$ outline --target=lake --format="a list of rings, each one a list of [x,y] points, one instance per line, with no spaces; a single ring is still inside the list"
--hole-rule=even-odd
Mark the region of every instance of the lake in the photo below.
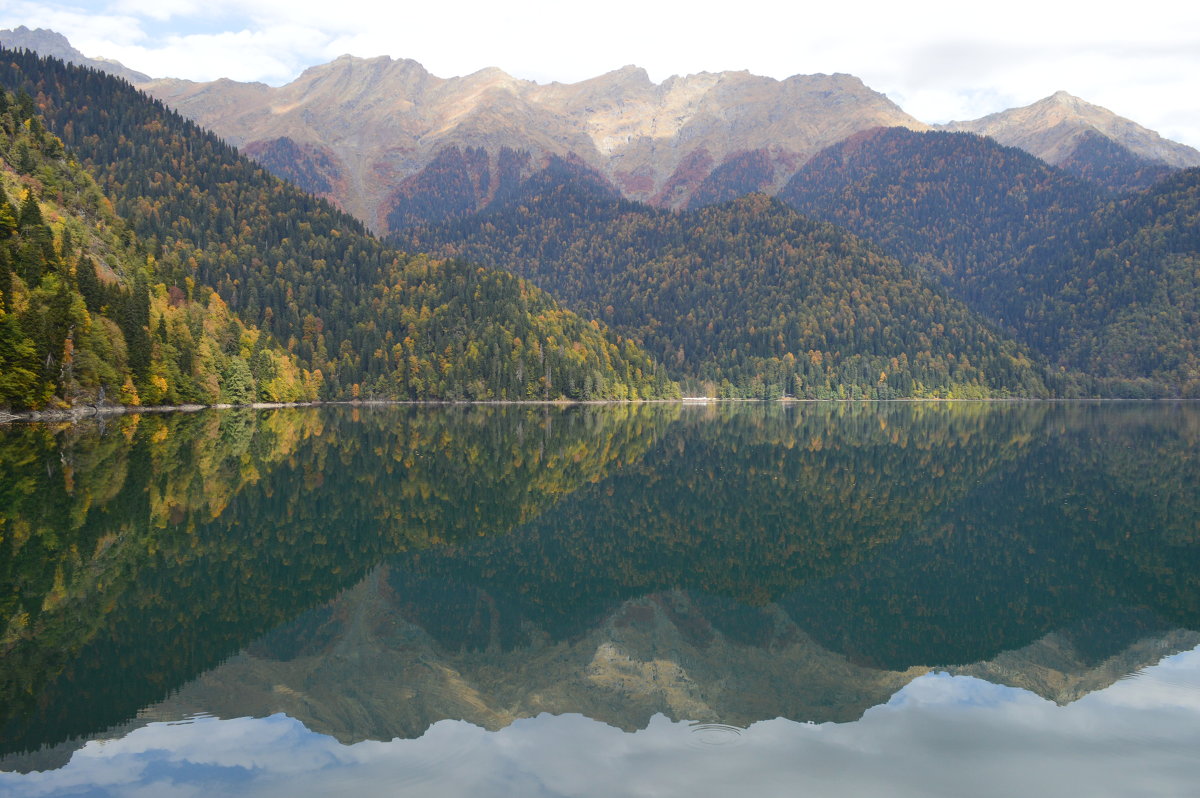
[[[1063,796],[1194,795],[1200,764],[1200,405],[1184,403],[913,403],[739,403],[577,406],[325,407],[124,416],[69,425],[6,425],[0,438],[0,794],[16,796],[729,796]]]

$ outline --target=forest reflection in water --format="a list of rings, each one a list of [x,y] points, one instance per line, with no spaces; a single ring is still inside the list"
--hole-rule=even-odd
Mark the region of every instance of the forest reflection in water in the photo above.
[[[99,427],[8,427],[0,433],[0,617],[6,623],[0,653],[0,769],[59,763],[88,737],[200,713],[222,717],[287,715],[344,743],[420,737],[450,719],[493,730],[545,713],[577,713],[627,731],[663,728],[656,718],[708,724],[710,740],[731,740],[736,729],[778,717],[804,722],[854,721],[944,672],[1017,687],[1065,705],[1198,642],[1200,468],[1196,462],[1200,409],[1186,404],[840,403],[568,407],[321,408],[122,417]]]

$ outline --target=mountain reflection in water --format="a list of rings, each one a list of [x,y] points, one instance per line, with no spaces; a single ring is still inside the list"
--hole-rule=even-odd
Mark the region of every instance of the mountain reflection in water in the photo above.
[[[362,741],[446,737],[490,747],[473,729],[509,729],[513,739],[555,734],[614,739],[561,715],[579,715],[636,734],[631,740],[688,740],[696,749],[769,747],[831,721],[869,730],[917,705],[950,706],[944,695],[1039,716],[1100,690],[1159,694],[1167,682],[1121,678],[1200,644],[1199,408],[1186,404],[849,404],[568,407],[326,408],[123,417],[97,426],[5,428],[0,437],[0,615],[6,623],[0,654],[0,770],[60,768],[89,737],[117,737],[105,752],[191,733],[159,722],[199,716],[188,728],[214,729],[218,718],[252,717],[285,735],[296,734],[292,719],[341,743],[352,760]],[[89,744],[74,755],[82,763],[96,753]]]

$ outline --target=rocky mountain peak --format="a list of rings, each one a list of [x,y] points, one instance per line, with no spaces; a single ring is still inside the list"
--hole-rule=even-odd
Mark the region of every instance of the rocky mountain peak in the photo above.
[[[644,68],[630,64],[608,73],[608,76],[620,79],[623,82],[635,82],[649,85],[653,85],[648,73]]]
[[[419,62],[409,59],[394,59],[386,55],[366,58],[345,54],[329,62],[313,66],[304,70],[289,86],[301,85],[330,76],[360,80],[377,80],[382,78],[421,79],[432,77]]]
[[[1188,146],[1165,139],[1156,132],[1145,128],[1107,109],[1060,90],[1049,96],[1027,106],[1007,110],[970,121],[949,123],[940,127],[946,130],[971,132],[992,137],[1003,144],[1018,147],[1052,164],[1060,164],[1069,160],[1087,136],[1098,134],[1110,140],[1137,158],[1171,167],[1184,168],[1200,165],[1200,152]]]
[[[53,30],[40,28],[34,30],[22,25],[10,30],[0,31],[0,44],[15,49],[28,49],[43,55],[52,56],[74,63],[86,57],[73,47],[65,36]]]
[[[1064,90],[1058,90],[1049,97],[1040,102],[1053,102],[1065,105],[1078,105],[1084,101]]]
[[[1031,112],[1037,111],[1042,113],[1059,114],[1061,118],[1075,117],[1090,122],[1099,122],[1119,117],[1114,113],[1105,108],[1088,102],[1062,89],[1053,94],[1028,106]]]
[[[533,84],[529,81],[517,78],[497,67],[486,67],[459,79],[450,79],[461,82],[463,87],[472,87],[476,92],[493,91],[499,91],[515,96],[523,95]]]

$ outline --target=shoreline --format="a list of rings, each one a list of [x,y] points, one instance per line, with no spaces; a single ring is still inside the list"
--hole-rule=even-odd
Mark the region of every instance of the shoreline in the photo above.
[[[788,397],[773,399],[696,397],[682,397],[677,399],[601,400],[343,400],[279,403],[218,404],[208,405],[196,404],[141,406],[123,405],[83,405],[65,409],[12,412],[0,410],[0,425],[14,423],[73,423],[95,418],[103,418],[137,414],[192,413],[207,410],[248,409],[255,410],[328,406],[373,407],[396,406],[551,406],[661,404],[702,405],[718,403],[752,403],[794,405],[806,404],[924,403],[1105,403],[1116,402],[1161,403],[1200,402],[1200,399],[1176,397],[1168,398],[1115,398],[1107,397],[1051,398],[1023,397],[949,399],[945,398],[917,397],[888,399],[799,399]]]
[[[37,423],[50,422],[75,422],[93,418],[102,418],[133,414],[150,413],[196,412],[213,409],[272,409],[290,407],[313,406],[328,404],[323,402],[307,402],[303,403],[267,403],[202,405],[198,404],[140,406],[134,405],[83,405],[64,409],[12,412],[0,411],[0,423],[31,422]]]

